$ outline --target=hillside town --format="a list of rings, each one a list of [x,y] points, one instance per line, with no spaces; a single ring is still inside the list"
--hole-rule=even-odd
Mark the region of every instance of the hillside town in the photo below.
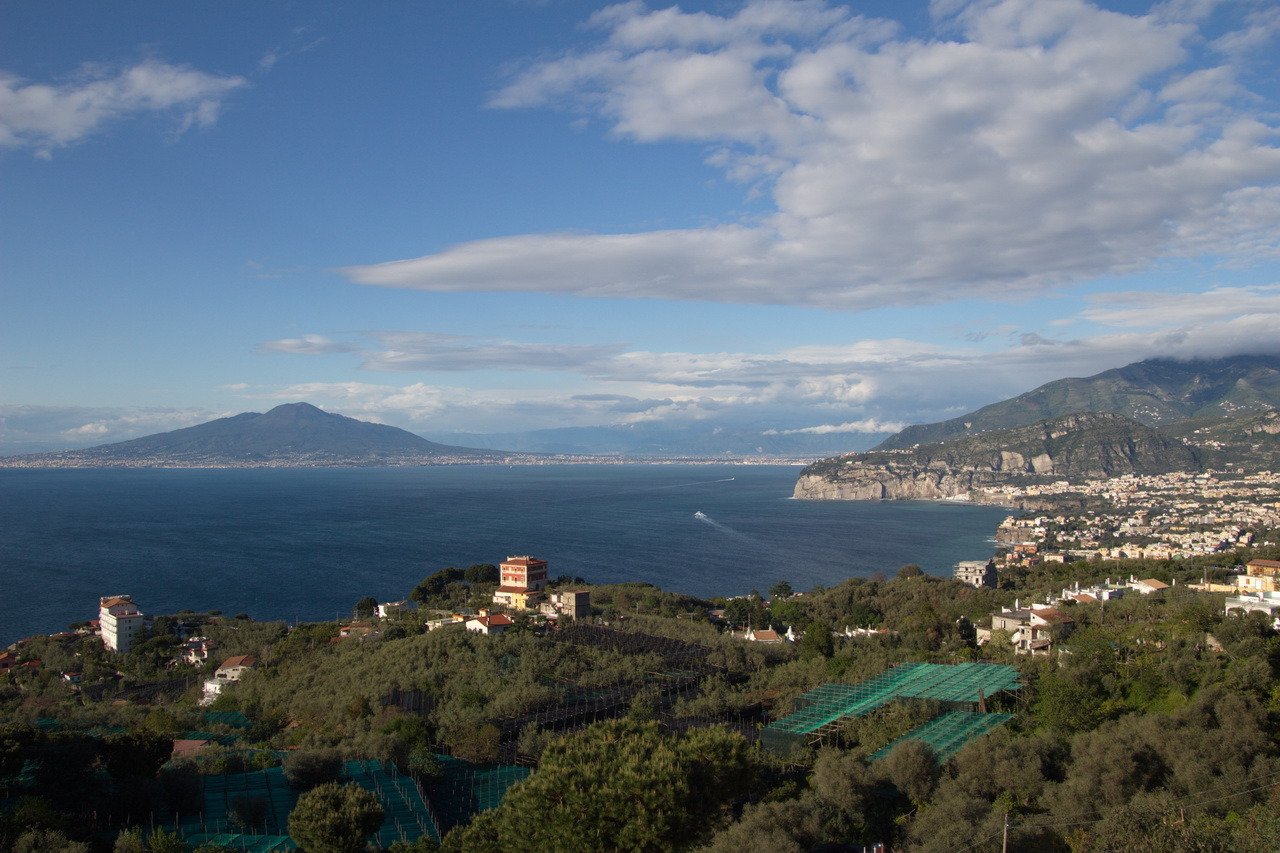
[[[1065,507],[1079,501],[1079,511],[1064,510],[1054,515],[1008,516],[996,530],[997,554],[989,561],[960,561],[952,574],[957,581],[977,588],[998,586],[1001,577],[1051,564],[1064,565],[1078,561],[1123,560],[1169,561],[1217,554],[1257,545],[1274,546],[1280,522],[1280,476],[1268,471],[1254,474],[1212,472],[1122,476],[1074,484],[1068,481],[1003,488],[1000,492],[1009,503],[1045,498]],[[977,641],[981,646],[1002,632],[1017,654],[1047,655],[1075,628],[1075,621],[1063,604],[1104,605],[1127,594],[1162,595],[1171,585],[1157,578],[1129,577],[1082,586],[1078,582],[1025,607],[1018,601],[992,614],[990,625],[977,627]],[[1206,577],[1186,587],[1208,593],[1225,594],[1224,614],[1261,613],[1280,631],[1280,561],[1253,558],[1219,583]]]
[[[1073,483],[1064,480],[1046,484],[1013,485],[987,490],[992,502],[1013,505],[1036,501],[1057,506],[1055,513],[1007,517],[996,530],[997,543],[1014,547],[1011,560],[1030,553],[1041,559],[1128,559],[1173,559],[1203,555],[1254,544],[1259,534],[1280,527],[1280,475],[1266,471],[1253,474],[1215,472],[1197,473],[1177,472],[1148,476],[1130,475]],[[1034,545],[1035,551],[1015,547]]]

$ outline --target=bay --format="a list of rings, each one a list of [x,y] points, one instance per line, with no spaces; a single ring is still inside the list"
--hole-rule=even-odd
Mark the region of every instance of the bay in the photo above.
[[[815,502],[790,499],[798,466],[620,465],[465,466],[377,469],[13,469],[0,471],[0,581],[10,603],[0,611],[0,645],[95,616],[99,595],[131,593],[146,613],[215,609],[265,619],[331,619],[348,617],[355,600],[370,594],[383,601],[403,598],[421,578],[442,567],[500,561],[510,554],[530,554],[549,560],[551,576],[577,575],[597,583],[642,581],[697,596],[744,594],[785,579],[798,591],[917,563],[931,574],[948,575],[955,561],[989,557],[994,528],[1007,512],[1001,508],[921,502]]]

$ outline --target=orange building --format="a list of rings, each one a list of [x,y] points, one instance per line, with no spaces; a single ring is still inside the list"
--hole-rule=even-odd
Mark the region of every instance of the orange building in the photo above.
[[[500,566],[500,585],[494,593],[493,603],[520,609],[535,609],[547,584],[548,562],[526,555],[521,556],[510,556]]]
[[[1273,592],[1280,591],[1280,561],[1261,559],[1253,559],[1247,565],[1247,574],[1235,576],[1235,585],[1239,588],[1254,592]]]

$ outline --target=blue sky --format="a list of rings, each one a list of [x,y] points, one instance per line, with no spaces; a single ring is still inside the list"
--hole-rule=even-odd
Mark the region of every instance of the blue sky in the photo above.
[[[295,400],[433,435],[643,422],[848,434],[851,448],[905,423],[940,419],[1067,375],[1084,375],[1151,356],[1191,357],[1274,350],[1280,303],[1280,148],[1276,58],[1280,7],[1263,1],[1092,4],[1070,0],[917,3],[733,2],[610,5],[584,2],[107,4],[57,1],[0,5],[0,453],[102,443]]]

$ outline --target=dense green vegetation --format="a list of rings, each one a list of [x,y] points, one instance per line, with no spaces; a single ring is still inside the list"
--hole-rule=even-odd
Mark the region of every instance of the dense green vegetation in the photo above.
[[[295,837],[310,850],[361,849],[373,820],[368,802],[337,778],[341,759],[381,759],[417,779],[430,798],[445,777],[437,752],[477,762],[537,763],[533,776],[511,788],[500,806],[456,827],[443,841],[447,849],[799,850],[882,841],[910,850],[998,849],[1006,823],[1012,850],[1280,850],[1280,639],[1262,617],[1223,616],[1221,596],[1186,590],[1184,582],[1226,570],[1240,554],[1186,561],[1049,564],[1005,578],[1007,588],[978,590],[922,574],[917,567],[797,594],[781,579],[763,596],[706,602],[639,584],[592,587],[596,619],[610,623],[545,631],[526,619],[502,636],[486,637],[453,628],[425,632],[426,611],[478,603],[492,590],[490,566],[443,570],[418,585],[423,610],[391,616],[370,636],[338,639],[338,624],[287,625],[193,614],[156,624],[156,633],[129,656],[107,656],[94,637],[36,638],[19,648],[20,663],[0,690],[0,848],[44,850],[81,842],[94,849],[168,849],[179,841],[151,831],[152,815],[189,814],[200,808],[200,776],[279,765],[300,797]],[[940,765],[926,746],[908,741],[874,764],[865,757],[938,712],[930,703],[900,702],[842,724],[814,750],[785,761],[758,748],[758,726],[789,712],[797,695],[825,682],[858,683],[904,661],[960,662],[977,660],[1013,663],[1022,672],[1023,690],[987,701],[1014,718]],[[1001,635],[979,649],[974,630],[993,610],[1080,582],[1132,574],[1180,581],[1160,597],[1129,596],[1101,605],[1064,604],[1076,627],[1052,657],[1019,658]],[[189,622],[220,643],[216,658],[253,653],[261,664],[210,707],[245,717],[207,716],[196,704],[199,678],[213,668],[171,664],[178,622]],[[726,628],[751,624],[804,632],[798,644],[756,645],[730,636]],[[172,740],[192,732],[224,739],[187,759],[169,760]],[[247,831],[265,823],[247,799],[236,813]],[[886,632],[846,638],[844,629],[870,626]],[[71,686],[59,673],[75,668],[83,682]],[[727,626],[709,617],[722,609]]]

